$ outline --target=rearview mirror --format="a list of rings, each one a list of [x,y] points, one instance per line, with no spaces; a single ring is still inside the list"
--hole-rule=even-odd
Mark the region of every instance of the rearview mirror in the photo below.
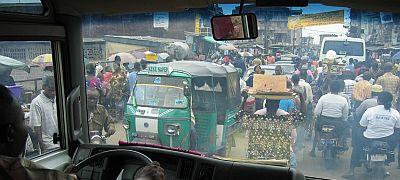
[[[212,28],[213,36],[215,40],[233,40],[254,39],[258,37],[257,20],[255,14],[251,13],[245,14],[228,15],[218,16],[214,16],[211,20],[211,24]]]

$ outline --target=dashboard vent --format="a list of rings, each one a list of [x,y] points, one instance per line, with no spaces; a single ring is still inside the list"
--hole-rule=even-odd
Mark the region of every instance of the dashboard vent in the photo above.
[[[193,169],[194,165],[194,161],[190,160],[182,159],[181,162],[181,166],[179,174],[179,178],[182,179],[191,179],[192,172],[194,168]]]
[[[208,164],[202,164],[200,168],[199,174],[198,176],[198,180],[212,180],[213,178],[213,177],[215,166]]]

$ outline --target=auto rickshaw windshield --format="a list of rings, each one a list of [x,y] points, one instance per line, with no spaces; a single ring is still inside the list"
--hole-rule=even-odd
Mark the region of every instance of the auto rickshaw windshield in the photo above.
[[[134,92],[135,96],[136,104],[140,106],[156,107],[171,108],[186,108],[188,103],[187,99],[184,94],[184,88],[183,84],[184,80],[180,78],[160,77],[142,77],[138,79],[141,81],[137,83]]]

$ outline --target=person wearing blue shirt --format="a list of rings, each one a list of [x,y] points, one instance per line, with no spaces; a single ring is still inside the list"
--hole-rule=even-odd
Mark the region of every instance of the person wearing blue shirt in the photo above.
[[[289,113],[294,111],[295,109],[295,104],[293,99],[282,99],[281,101],[280,99],[279,105],[279,109],[281,109],[287,112],[289,112]]]
[[[131,93],[135,85],[137,78],[137,74],[141,69],[141,64],[139,62],[135,62],[137,63],[134,63],[133,72],[129,73],[129,89]]]
[[[294,111],[296,109],[296,105],[294,99],[282,99],[281,101],[280,99],[279,105],[279,109],[281,109],[285,111],[290,113]],[[291,81],[287,81],[287,87],[288,89],[292,89],[292,85]]]

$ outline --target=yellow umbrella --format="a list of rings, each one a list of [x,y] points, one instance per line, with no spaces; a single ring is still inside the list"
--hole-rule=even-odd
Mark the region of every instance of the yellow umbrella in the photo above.
[[[35,65],[42,66],[42,67],[49,66],[53,66],[52,58],[52,54],[43,54],[41,55],[40,55],[34,58],[31,63]]]

